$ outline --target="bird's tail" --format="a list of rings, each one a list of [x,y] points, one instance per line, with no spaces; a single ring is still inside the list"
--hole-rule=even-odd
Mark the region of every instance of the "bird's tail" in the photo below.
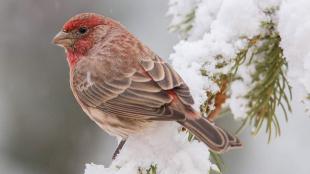
[[[182,121],[178,122],[185,127],[201,141],[205,143],[210,149],[211,150],[215,152],[220,153],[224,152],[230,149],[235,148],[242,147],[242,145],[240,141],[237,137],[230,134],[219,127],[218,127],[209,121],[204,117],[201,117],[201,118],[193,120],[187,119],[188,120],[181,122]]]

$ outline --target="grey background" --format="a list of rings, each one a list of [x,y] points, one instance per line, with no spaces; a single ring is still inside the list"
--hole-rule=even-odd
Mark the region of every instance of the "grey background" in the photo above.
[[[0,146],[0,173],[13,174],[72,174],[83,173],[85,163],[91,162],[108,165],[116,144],[115,139],[109,136],[88,119],[76,103],[69,88],[68,69],[63,50],[51,44],[51,39],[59,30],[65,21],[71,16],[81,12],[97,12],[121,21],[124,25],[147,45],[165,59],[172,51],[172,47],[178,40],[177,36],[166,31],[170,19],[165,16],[167,9],[168,0],[77,0],[0,0],[0,7]],[[287,124],[281,119],[282,131],[282,136],[267,145],[267,137],[263,134],[254,138],[249,134],[249,130],[245,130],[240,137],[246,145],[244,149],[231,152],[223,155],[226,168],[224,173],[237,174],[260,174],[291,173],[308,174],[310,168],[308,164],[310,155],[309,126],[310,120],[303,113],[299,103],[295,101],[296,111]],[[220,124],[232,130],[237,127],[231,118],[219,119]]]

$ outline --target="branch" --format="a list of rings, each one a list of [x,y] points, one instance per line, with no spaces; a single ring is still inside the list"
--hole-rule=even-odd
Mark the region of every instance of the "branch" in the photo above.
[[[219,116],[222,109],[222,106],[225,102],[227,98],[226,92],[227,88],[228,81],[225,79],[223,79],[222,82],[220,90],[215,96],[215,100],[214,105],[215,109],[209,114],[207,118],[208,118],[208,120],[213,122]],[[208,103],[211,103],[211,101],[208,101]]]

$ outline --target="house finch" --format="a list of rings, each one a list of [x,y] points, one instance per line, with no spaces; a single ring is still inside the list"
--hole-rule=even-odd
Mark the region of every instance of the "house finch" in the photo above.
[[[176,121],[185,127],[212,150],[216,152],[223,152],[233,147],[237,147],[241,146],[240,142],[237,137],[231,135],[222,129],[210,122],[199,113],[194,110],[192,106],[194,102],[187,85],[171,66],[166,63],[159,57],[130,33],[118,22],[109,18],[93,13],[84,13],[74,16],[65,23],[61,31],[54,37],[53,42],[65,49],[70,70],[70,85],[73,93],[77,101],[88,116],[97,124],[108,133],[122,138],[121,147],[128,136],[142,131],[156,121]]]

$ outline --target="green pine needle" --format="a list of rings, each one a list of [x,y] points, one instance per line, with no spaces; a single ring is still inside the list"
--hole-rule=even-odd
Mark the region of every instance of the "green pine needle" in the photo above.
[[[155,164],[156,165],[152,164],[149,169],[146,170],[147,174],[157,174],[157,165]]]
[[[140,167],[138,169],[138,174],[157,174],[157,164],[151,164],[149,168],[148,169],[144,169]]]
[[[220,154],[210,151],[210,155],[211,159],[215,164],[218,168],[220,172],[221,173],[222,173],[224,169],[224,164],[223,159],[222,159]],[[218,173],[217,171],[216,173]]]
[[[269,134],[268,143],[271,139],[273,131],[276,137],[281,134],[280,127],[276,113],[276,109],[281,108],[287,121],[288,119],[288,111],[291,112],[291,108],[290,104],[292,97],[291,88],[286,77],[287,63],[286,59],[283,54],[283,50],[280,46],[281,39],[278,32],[275,29],[275,24],[271,19],[268,21],[263,21],[261,27],[267,32],[265,33],[249,39],[248,46],[239,52],[235,60],[235,64],[232,69],[232,77],[235,76],[238,69],[244,62],[248,62],[247,65],[251,64],[255,64],[255,72],[251,74],[253,87],[245,96],[249,101],[248,105],[249,109],[246,118],[238,131],[248,122],[254,126],[253,134],[256,135],[265,123],[266,127],[266,132]],[[275,13],[273,9],[264,11],[267,15]],[[258,55],[260,59],[255,59]]]

